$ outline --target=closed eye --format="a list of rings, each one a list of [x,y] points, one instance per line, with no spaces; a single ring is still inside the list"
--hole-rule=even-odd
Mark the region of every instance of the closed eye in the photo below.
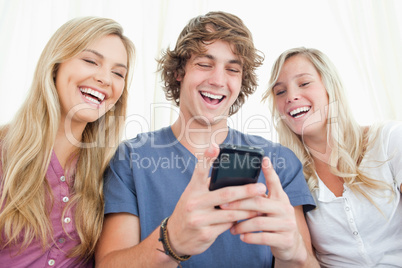
[[[117,72],[113,72],[114,74],[122,78],[125,78],[124,75],[120,74],[122,73]]]
[[[236,73],[237,73],[241,72],[237,69],[229,68],[228,71]]]
[[[197,65],[203,68],[207,68],[212,67],[210,65],[201,63],[197,63]]]
[[[306,86],[310,84],[310,82],[305,82],[307,83],[303,83],[299,86],[302,87]]]
[[[275,95],[277,96],[281,95],[285,93],[285,90],[279,90],[277,91],[276,91]]]
[[[98,64],[94,61],[89,59],[83,59],[85,62],[96,65]]]

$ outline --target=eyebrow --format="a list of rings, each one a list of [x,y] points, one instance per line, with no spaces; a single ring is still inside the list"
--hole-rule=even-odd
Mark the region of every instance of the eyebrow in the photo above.
[[[104,56],[102,54],[95,50],[89,49],[84,49],[84,51],[92,53],[99,57],[99,58],[104,59]],[[116,63],[116,66],[122,67],[126,69],[128,69],[126,65],[120,63]]]
[[[309,73],[301,73],[296,75],[291,79],[293,79],[298,78],[304,76],[313,76]],[[278,86],[284,83],[281,82],[278,82],[271,88],[273,89],[277,86]]]
[[[212,55],[208,54],[201,54],[197,56],[196,55],[195,59],[202,58],[207,58],[211,60],[216,60],[216,57]],[[233,64],[239,64],[237,65],[242,66],[242,62],[240,60],[236,59],[232,59],[228,61],[228,63]]]

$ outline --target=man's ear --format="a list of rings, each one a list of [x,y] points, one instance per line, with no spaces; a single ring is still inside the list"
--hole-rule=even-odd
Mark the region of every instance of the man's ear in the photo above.
[[[183,75],[180,74],[176,71],[175,70],[174,75],[176,79],[176,81],[181,82],[183,78]]]

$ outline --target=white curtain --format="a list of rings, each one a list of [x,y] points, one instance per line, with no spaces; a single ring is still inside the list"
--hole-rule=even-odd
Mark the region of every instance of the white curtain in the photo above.
[[[365,90],[364,92],[353,92],[355,100],[361,100],[361,93],[364,93],[363,99],[368,102],[368,106],[372,108],[371,114],[376,120],[393,119],[402,120],[402,34],[402,2],[385,0],[381,1],[375,1],[356,0],[352,1],[330,1],[334,8],[335,17],[341,22],[340,27],[345,40],[353,56],[355,65],[354,66],[358,72]],[[358,107],[354,107],[357,114],[366,111],[359,111]]]
[[[398,103],[401,99],[401,86],[402,60],[401,52],[402,6],[399,0],[351,0],[347,1],[333,0],[247,0],[202,0],[196,1],[178,0],[17,0],[0,0],[0,124],[8,123],[22,103],[30,86],[36,63],[43,48],[55,30],[72,17],[92,15],[113,18],[122,25],[127,36],[135,43],[137,54],[133,80],[131,85],[125,138],[132,138],[139,132],[154,130],[172,123],[177,118],[177,110],[165,99],[160,79],[156,72],[157,65],[155,59],[159,57],[164,49],[174,46],[178,35],[189,19],[209,11],[220,10],[238,15],[252,31],[256,47],[265,54],[264,65],[258,69],[259,87],[242,108],[229,122],[232,127],[251,134],[257,134],[276,141],[276,134],[273,128],[267,104],[261,103],[261,97],[266,88],[272,63],[284,50],[299,46],[319,48],[330,57],[338,68],[344,81],[352,108],[357,119],[361,124],[369,124],[379,120],[390,119],[402,119],[402,108]]]

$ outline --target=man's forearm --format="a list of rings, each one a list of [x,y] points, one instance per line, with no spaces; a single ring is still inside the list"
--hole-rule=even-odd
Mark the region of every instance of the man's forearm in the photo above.
[[[118,250],[111,252],[104,256],[101,260],[96,263],[95,267],[100,268],[114,268],[137,267],[177,267],[178,263],[173,259],[164,253],[162,244],[159,240],[159,228],[157,228],[146,239],[137,245],[126,249]]]

